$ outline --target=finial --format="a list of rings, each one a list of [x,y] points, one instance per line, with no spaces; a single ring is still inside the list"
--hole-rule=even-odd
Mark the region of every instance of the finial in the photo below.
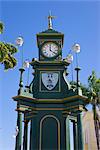
[[[51,15],[51,11],[49,11],[48,22],[48,29],[53,29],[52,24],[52,19],[56,17]]]
[[[21,68],[19,69],[20,73],[20,79],[19,86],[18,95],[20,95],[22,91],[23,85],[23,78],[22,77],[24,70],[25,72],[24,68]]]
[[[78,67],[75,68],[76,74],[76,80],[77,88],[76,86],[77,90],[76,88],[77,92],[77,95],[81,94],[80,93],[80,88],[79,75],[79,71],[82,70]]]

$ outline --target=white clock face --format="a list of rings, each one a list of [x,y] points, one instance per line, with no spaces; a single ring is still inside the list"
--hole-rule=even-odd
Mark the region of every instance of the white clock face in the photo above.
[[[58,53],[58,47],[55,43],[51,42],[47,42],[49,43],[44,44],[42,48],[42,52],[44,56],[51,58],[56,56]]]

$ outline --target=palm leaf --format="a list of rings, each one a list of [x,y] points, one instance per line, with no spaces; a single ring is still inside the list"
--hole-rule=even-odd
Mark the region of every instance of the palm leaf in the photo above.
[[[2,22],[0,22],[0,34],[2,34],[4,29],[4,26]]]

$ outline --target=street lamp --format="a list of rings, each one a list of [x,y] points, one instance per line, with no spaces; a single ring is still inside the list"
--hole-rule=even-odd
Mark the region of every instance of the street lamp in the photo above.
[[[23,86],[23,81],[22,76],[24,71],[25,71],[23,67],[23,49],[22,47],[21,59],[22,63],[22,67],[19,69],[20,73],[20,78],[19,87],[18,94],[21,94]],[[18,36],[20,37],[17,37],[16,41],[15,41],[17,46],[19,47],[23,46],[24,41],[22,36]]]
[[[70,50],[67,56],[64,60],[70,64],[71,64],[72,77],[72,82],[73,80],[73,63],[72,65],[73,59],[73,55],[71,54],[71,50]]]
[[[76,53],[76,67],[78,67],[78,53],[80,53],[80,45],[76,43],[72,46],[72,50]]]
[[[73,59],[73,55],[72,54],[68,54],[65,60],[66,61],[69,63],[72,63]]]
[[[76,78],[77,92],[78,96],[79,94],[80,89],[79,80],[79,71],[81,70],[78,65],[79,65],[78,62],[78,54],[80,51],[80,45],[76,43],[72,46],[72,50],[76,53],[76,69],[75,67],[76,74]]]
[[[17,37],[16,41],[15,41],[17,46],[20,47],[22,47],[22,48],[21,53],[22,51],[21,56],[22,66],[23,68],[23,48],[22,45],[23,47],[24,42],[24,40],[22,36],[18,36],[20,37]]]

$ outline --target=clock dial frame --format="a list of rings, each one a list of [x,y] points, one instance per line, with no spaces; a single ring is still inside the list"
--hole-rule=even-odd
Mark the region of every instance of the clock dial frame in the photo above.
[[[57,56],[58,54],[58,49],[59,51],[58,45],[53,42],[49,42],[45,43],[42,47],[42,52],[43,56],[49,58],[53,58]]]

